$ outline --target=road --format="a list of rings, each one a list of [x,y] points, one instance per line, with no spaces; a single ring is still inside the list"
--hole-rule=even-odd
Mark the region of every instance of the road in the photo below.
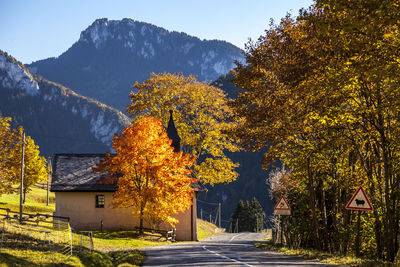
[[[231,233],[212,237],[199,242],[187,242],[161,246],[151,247],[145,249],[147,255],[143,266],[249,266],[307,266],[336,266],[306,260],[296,257],[259,249],[254,247],[254,243],[264,240],[264,235],[259,233]]]

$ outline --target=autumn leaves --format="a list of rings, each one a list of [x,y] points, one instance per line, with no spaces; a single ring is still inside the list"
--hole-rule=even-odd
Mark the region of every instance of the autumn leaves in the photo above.
[[[356,235],[354,224],[355,216],[344,209],[346,201],[358,186],[363,185],[372,197],[372,204],[377,209],[363,216],[361,239],[361,250],[364,255],[393,261],[398,251],[399,220],[400,210],[399,200],[400,120],[400,91],[399,22],[400,14],[399,1],[344,1],[317,0],[310,10],[302,10],[296,19],[289,16],[283,19],[279,25],[274,25],[255,43],[249,44],[246,53],[246,65],[239,64],[236,70],[236,85],[244,89],[233,104],[236,117],[245,120],[233,132],[245,147],[256,149],[267,146],[268,150],[263,160],[266,168],[278,160],[286,166],[286,170],[271,178],[275,187],[275,194],[290,196],[296,214],[287,219],[288,226],[287,239],[293,247],[300,243],[308,247],[343,253],[353,252],[352,243]]]
[[[23,128],[21,127],[14,129],[11,128],[11,118],[4,118],[0,117],[0,152],[1,150],[0,159],[0,194],[9,194],[15,192],[20,183],[21,158],[22,138]],[[46,159],[39,155],[39,149],[31,137],[27,136],[25,140],[24,171],[25,172],[23,190],[24,195],[30,190],[31,186],[42,180],[46,180],[49,171],[46,166]]]
[[[234,181],[238,175],[234,170],[238,166],[225,155],[226,151],[237,151],[238,147],[224,132],[231,124],[228,120],[231,114],[225,94],[219,89],[204,83],[198,82],[192,76],[186,77],[180,74],[152,74],[150,78],[142,83],[137,83],[133,86],[135,90],[131,94],[132,104],[126,109],[133,117],[132,125],[124,129],[122,135],[114,135],[113,145],[116,155],[112,157],[108,155],[106,160],[99,165],[96,171],[107,171],[111,174],[107,182],[118,181],[118,191],[114,194],[113,205],[117,207],[134,207],[134,212],[140,219],[141,229],[145,220],[156,228],[161,222],[167,222],[173,225],[179,221],[172,216],[190,207],[193,194],[191,183],[199,181],[213,185],[217,183]],[[174,152],[164,127],[168,124],[169,116],[169,110],[175,110],[174,120],[181,138],[182,152]]]

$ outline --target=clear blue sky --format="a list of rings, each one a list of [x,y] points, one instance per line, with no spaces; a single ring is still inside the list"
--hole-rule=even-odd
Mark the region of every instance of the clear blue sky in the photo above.
[[[37,60],[60,55],[79,39],[80,33],[90,25],[97,18],[119,19],[128,18],[153,24],[167,29],[186,33],[204,39],[217,39],[229,41],[242,49],[249,38],[256,39],[268,28],[270,17],[277,22],[289,12],[296,16],[300,8],[312,5],[312,0],[167,0],[25,0],[0,0],[0,49],[5,51],[24,63],[30,63]]]

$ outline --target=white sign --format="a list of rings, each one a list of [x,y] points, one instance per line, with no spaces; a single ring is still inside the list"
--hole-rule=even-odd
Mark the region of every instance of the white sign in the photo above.
[[[281,198],[275,206],[274,209],[274,214],[281,215],[290,215],[291,213],[291,209],[288,203],[284,197],[282,196]]]
[[[373,210],[373,208],[365,192],[361,186],[360,186],[347,204],[346,207],[346,209],[353,210]]]

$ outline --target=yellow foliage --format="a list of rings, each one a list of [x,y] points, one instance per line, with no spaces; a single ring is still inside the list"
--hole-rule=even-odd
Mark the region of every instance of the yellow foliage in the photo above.
[[[220,89],[202,82],[198,82],[193,76],[186,77],[181,74],[167,74],[169,73],[157,74],[152,73],[150,78],[142,83],[136,82],[130,95],[132,104],[127,107],[127,112],[134,117],[134,121],[139,119],[143,116],[153,116],[161,119],[164,125],[167,125],[169,110],[175,110],[174,119],[177,129],[182,140],[183,151],[197,158],[194,170],[194,174],[200,181],[213,185],[217,183],[234,181],[238,175],[234,170],[239,165],[232,162],[225,154],[226,151],[238,151],[238,145],[224,132],[234,125],[228,120],[232,113],[227,104],[227,98],[223,91]]]

